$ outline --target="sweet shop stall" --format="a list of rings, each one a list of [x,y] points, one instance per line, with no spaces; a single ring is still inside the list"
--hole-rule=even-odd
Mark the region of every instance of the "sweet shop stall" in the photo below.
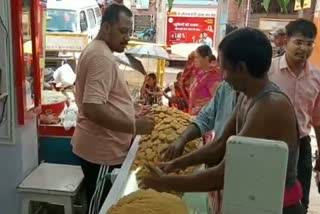
[[[193,121],[190,115],[173,108],[162,106],[153,106],[152,110],[155,117],[156,126],[151,135],[137,136],[134,141],[120,170],[115,170],[106,176],[101,176],[97,182],[101,185],[97,188],[103,188],[104,178],[110,176],[113,185],[98,214],[143,214],[147,213],[160,214],[182,214],[227,213],[263,213],[267,210],[273,213],[282,213],[286,173],[288,148],[283,142],[236,136],[232,136],[228,140],[225,158],[225,168],[223,196],[215,192],[187,192],[183,193],[171,191],[167,193],[155,191],[146,187],[141,179],[146,176],[154,176],[158,177],[165,176],[165,172],[156,167],[161,160],[163,152]],[[206,169],[202,164],[189,167],[169,174],[182,176],[191,174]],[[188,143],[184,149],[183,155],[196,150],[202,145],[202,139],[197,139]],[[99,204],[99,197],[95,197],[93,204]],[[270,156],[274,157],[270,162]],[[97,209],[93,205],[91,209]],[[274,169],[275,165],[280,166]]]
[[[78,165],[79,163],[77,158],[73,155],[70,142],[76,125],[77,107],[75,103],[75,89],[74,85],[76,77],[75,70],[78,57],[87,44],[88,42],[88,36],[84,34],[76,34],[74,35],[59,33],[60,34],[46,33],[46,53],[45,68],[43,74],[43,80],[41,88],[42,99],[41,100],[41,112],[38,118],[39,151],[39,160],[42,161],[51,163],[72,164]]]
[[[141,177],[151,173],[149,165],[154,165],[159,162],[162,151],[166,149],[183,131],[193,120],[191,116],[179,110],[165,106],[153,106],[152,110],[155,116],[156,122],[155,130],[150,135],[140,136],[136,137],[124,162],[121,169],[117,173],[116,178],[110,191],[98,214],[146,213],[146,209],[153,213],[192,213],[210,213],[209,210],[207,193],[183,193],[172,192],[169,194],[156,192],[152,190],[146,190],[144,186],[141,182]],[[202,139],[197,139],[187,144],[184,153],[188,153],[197,149],[202,143]],[[197,170],[201,170],[204,166],[197,166],[185,169],[175,173],[180,175],[191,174]],[[154,211],[153,206],[159,206]],[[134,207],[134,211],[130,210]]]
[[[72,152],[71,140],[76,124],[78,110],[75,101],[75,87],[74,85],[76,77],[75,66],[69,62],[74,62],[74,54],[64,54],[65,58],[56,58],[57,54],[54,54],[55,57],[48,53],[60,52],[65,53],[80,53],[88,43],[87,35],[75,35],[71,36],[67,34],[58,34],[46,33],[46,64],[43,73],[43,79],[41,89],[41,113],[38,119],[38,129],[40,149],[39,150],[39,157],[40,161],[52,163],[68,164],[79,165],[79,160]],[[145,75],[146,71],[141,61],[131,55],[123,53],[121,54],[115,54],[115,60],[119,63],[120,69],[125,69],[129,67]],[[158,59],[157,68],[157,73],[159,76],[159,83],[163,83],[163,78],[165,71],[165,59]],[[129,41],[128,50],[133,47],[138,46],[142,46],[145,44],[133,41]],[[52,63],[53,59],[60,63]],[[134,100],[136,95],[132,94]],[[67,59],[67,55],[72,56]]]

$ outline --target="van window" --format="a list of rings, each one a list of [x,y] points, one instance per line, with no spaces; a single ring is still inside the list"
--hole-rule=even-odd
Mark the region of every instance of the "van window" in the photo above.
[[[60,9],[48,9],[47,12],[47,16],[46,31],[49,32],[76,32],[77,30],[77,15],[76,11]]]
[[[101,17],[102,17],[100,8],[98,7],[94,8],[94,9],[96,16],[98,25],[99,24],[101,23]]]
[[[95,28],[96,26],[96,21],[93,9],[88,9],[87,11],[89,24],[90,26],[90,28]]]
[[[88,27],[88,25],[86,15],[84,11],[81,11],[80,14],[80,26],[81,32],[83,32],[87,31]]]

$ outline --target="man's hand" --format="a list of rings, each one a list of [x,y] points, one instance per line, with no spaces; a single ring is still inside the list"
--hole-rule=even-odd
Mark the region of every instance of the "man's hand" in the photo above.
[[[174,159],[182,155],[182,154],[184,150],[185,144],[185,140],[184,142],[183,138],[179,137],[175,142],[171,144],[163,154],[162,157],[162,159],[166,161]]]
[[[174,161],[168,161],[170,162],[159,163],[158,166],[163,172],[168,173],[170,173],[178,170],[180,169],[176,166]]]
[[[136,121],[135,126],[136,124],[136,134],[141,135],[150,134],[154,129],[155,124],[155,120],[153,116],[143,116],[136,119]]]
[[[150,116],[151,110],[151,106],[146,105],[142,105],[142,107],[141,105],[137,113],[136,112],[136,116],[137,118],[142,117],[148,115]]]
[[[142,181],[143,186],[148,187],[146,188],[151,188],[158,191],[164,191],[164,186],[165,186],[163,181],[166,175],[165,174],[159,167],[146,164],[145,167],[150,171],[150,175],[143,177],[141,183]]]

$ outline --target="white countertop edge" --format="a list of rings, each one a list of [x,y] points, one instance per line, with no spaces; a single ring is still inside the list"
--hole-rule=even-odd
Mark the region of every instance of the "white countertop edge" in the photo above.
[[[106,214],[112,205],[116,203],[120,199],[122,195],[129,175],[130,169],[135,158],[141,136],[136,136],[132,145],[123,164],[119,173],[105,201],[104,202],[99,214]]]

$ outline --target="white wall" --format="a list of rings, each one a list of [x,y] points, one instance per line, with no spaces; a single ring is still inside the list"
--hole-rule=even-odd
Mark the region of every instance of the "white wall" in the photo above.
[[[6,40],[6,34],[0,24],[0,66],[5,69],[7,75],[4,80],[7,84],[6,88],[8,89],[9,95],[9,99],[7,103],[8,117],[11,119],[1,125],[0,123],[0,214],[21,214],[20,207],[21,202],[19,195],[16,190],[17,185],[38,165],[38,149],[37,134],[36,119],[35,117],[31,118],[27,121],[25,126],[21,127],[18,126],[16,120],[16,112],[14,84],[14,76],[15,72],[13,66],[11,41],[10,12],[10,5],[7,5],[11,2],[7,0],[0,0],[0,16],[9,31],[9,47],[5,48]],[[1,128],[3,126],[11,127],[9,132],[8,129]]]

